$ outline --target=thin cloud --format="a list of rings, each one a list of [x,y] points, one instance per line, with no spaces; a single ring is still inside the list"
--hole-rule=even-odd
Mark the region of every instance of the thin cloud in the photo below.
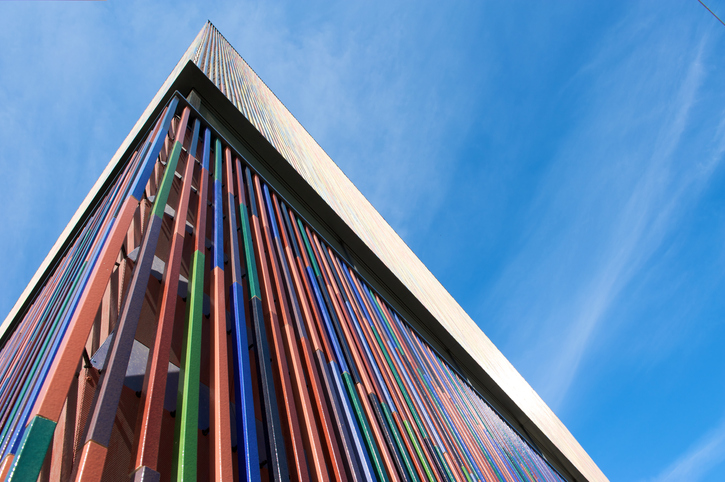
[[[691,177],[672,179],[670,173],[673,153],[677,150],[702,78],[701,58],[702,52],[701,47],[691,62],[678,96],[673,103],[677,108],[672,120],[662,129],[657,147],[650,160],[646,174],[639,180],[620,215],[619,224],[605,255],[600,269],[592,278],[589,288],[579,295],[582,301],[579,313],[573,320],[570,335],[552,363],[556,368],[550,372],[558,375],[551,378],[545,390],[550,396],[554,405],[559,405],[565,397],[578,370],[583,356],[592,342],[592,335],[605,316],[611,304],[636,271],[659,246],[665,234],[672,229],[681,198],[693,186]],[[667,193],[672,193],[667,203],[663,206],[662,201],[667,197]]]
[[[697,482],[707,475],[725,460],[725,419],[723,419],[718,426],[709,431],[682,455],[650,482]]]
[[[656,252],[704,187],[722,156],[721,147],[710,153],[685,151],[683,136],[691,130],[690,117],[706,74],[702,64],[709,47],[705,36],[688,40],[683,48],[658,29],[651,33],[631,16],[603,38],[601,51],[567,88],[584,85],[579,121],[563,142],[532,204],[525,244],[503,273],[491,295],[486,298],[485,307],[495,314],[495,326],[516,326],[506,333],[505,351],[554,410],[561,408],[584,360],[599,349],[602,327],[623,289]],[[691,157],[708,157],[702,168],[692,169]],[[609,322],[609,331],[617,325]]]

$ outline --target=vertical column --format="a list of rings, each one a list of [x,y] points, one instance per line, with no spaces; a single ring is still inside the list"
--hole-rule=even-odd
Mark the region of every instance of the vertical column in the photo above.
[[[264,237],[268,224],[263,205],[264,201],[258,176],[254,174],[253,183],[249,185],[250,193],[250,203],[256,204],[257,214],[252,217],[252,232],[260,269],[260,285],[263,296],[265,320],[272,335],[273,348],[271,352],[275,364],[279,401],[284,407],[286,422],[282,427],[288,452],[289,461],[292,466],[290,476],[295,480],[308,480],[308,470],[297,413],[296,405],[290,379],[290,372],[280,330],[277,308],[277,303],[282,304],[284,300],[276,298],[272,283],[272,275],[268,257],[274,255],[264,243]]]
[[[174,445],[174,454],[172,466],[172,480],[185,481],[197,481],[197,446],[199,407],[200,370],[202,343],[202,326],[206,231],[209,169],[211,142],[211,131],[207,128],[204,133],[201,169],[199,175],[197,207],[194,247],[190,277],[187,288],[187,312],[178,388]]]
[[[223,157],[221,141],[217,139],[215,145],[215,161],[213,183],[212,263],[211,276],[211,310],[212,316],[211,337],[210,410],[210,429],[212,438],[210,460],[212,480],[222,481],[231,480],[233,476],[233,469],[231,451],[230,403],[227,344],[227,321],[225,293],[224,260],[222,175]]]
[[[179,279],[186,226],[186,222],[193,174],[196,160],[193,155],[196,151],[200,122],[195,120],[191,144],[182,180],[182,188],[176,212],[169,256],[164,275],[164,286],[156,335],[154,343],[149,352],[144,385],[139,411],[136,433],[138,437],[135,470],[131,476],[132,480],[148,482],[161,480],[157,469],[163,410],[172,337],[177,302]],[[180,131],[176,138],[183,140],[184,132]]]
[[[241,168],[238,158],[232,163],[231,154],[229,148],[225,149],[226,164],[225,169],[226,173],[227,223],[232,271],[232,283],[230,287],[230,297],[232,317],[232,329],[235,389],[238,469],[241,479],[251,482],[260,481],[259,460],[256,427],[252,394],[251,368],[249,358],[249,346],[244,305],[244,296],[242,284],[242,272],[239,245],[237,216],[239,212],[235,198],[233,164],[238,175]],[[237,182],[241,180],[237,175]]]
[[[276,482],[287,482],[289,478],[285,445],[282,435],[282,429],[278,411],[277,400],[268,342],[266,332],[263,308],[257,272],[257,257],[259,253],[255,253],[255,247],[249,216],[257,223],[257,210],[252,189],[251,171],[245,167],[244,174],[246,185],[241,178],[241,167],[237,164],[237,170],[242,234],[248,274],[249,292],[253,329],[254,329],[258,368],[264,408],[264,422],[267,445],[266,449],[269,465],[270,479]]]

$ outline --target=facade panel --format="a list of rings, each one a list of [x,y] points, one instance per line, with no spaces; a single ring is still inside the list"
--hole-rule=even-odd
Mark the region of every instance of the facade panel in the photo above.
[[[0,392],[0,479],[21,480],[32,478],[99,480],[131,474],[134,478],[245,480],[556,480],[572,479],[607,480],[567,430],[354,186],[211,24],[206,24],[113,160],[4,324],[0,368],[3,386]],[[356,262],[335,231],[338,219],[422,306],[451,338],[490,378],[491,389],[504,392],[521,427],[532,423],[537,434],[523,436],[481,396],[467,376],[398,310],[390,292],[380,291]],[[319,214],[264,167],[277,162],[264,154],[267,143],[305,186],[335,215]],[[224,104],[230,102],[265,141],[241,134]],[[542,438],[554,447],[554,460],[547,460],[535,443]],[[199,70],[213,86],[193,81]],[[330,229],[319,228],[319,218],[328,217]]]

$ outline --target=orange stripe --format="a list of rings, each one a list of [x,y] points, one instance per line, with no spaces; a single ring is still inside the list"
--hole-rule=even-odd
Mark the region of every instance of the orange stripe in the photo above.
[[[176,211],[175,226],[164,281],[164,289],[159,317],[159,322],[154,344],[149,354],[147,373],[147,384],[145,388],[142,401],[139,405],[140,415],[137,422],[136,430],[138,441],[138,450],[136,456],[136,468],[144,466],[157,471],[162,416],[175,315],[176,311],[178,287],[187,215],[191,186],[191,178],[193,174],[195,161],[193,157],[188,157],[184,173],[182,191]],[[188,108],[183,111],[188,115]]]
[[[336,480],[347,481],[347,477],[335,435],[332,421],[328,412],[326,401],[327,396],[322,388],[312,350],[308,338],[300,336],[299,338],[313,394],[312,398],[315,402],[315,407],[318,420],[323,432],[323,436],[325,440],[325,455],[328,466],[331,467]],[[297,263],[292,251],[277,200],[276,195],[272,194],[273,201],[287,260],[288,267],[293,279],[301,310],[306,332],[316,338],[316,328],[312,325],[310,309],[301,281]]]
[[[102,479],[104,466],[108,449],[90,439],[83,447],[82,453],[78,465],[76,478],[76,482],[100,482]]]
[[[0,480],[5,480],[12,464],[14,458],[14,454],[10,453],[5,457],[0,465]]]
[[[309,477],[294,397],[289,376],[289,370],[282,340],[276,308],[274,302],[274,293],[272,289],[267,257],[262,238],[262,230],[259,217],[262,217],[261,224],[266,222],[261,214],[264,213],[263,206],[263,198],[258,176],[255,174],[253,179],[257,210],[260,216],[252,216],[252,224],[253,237],[259,268],[260,287],[263,293],[264,311],[267,329],[271,331],[273,342],[270,346],[274,359],[275,371],[276,392],[279,406],[284,406],[286,414],[285,421],[282,425],[290,471],[290,479],[308,480]]]
[[[343,331],[349,350],[363,382],[356,384],[370,426],[390,478],[395,482],[399,480],[387,446],[378,425],[377,419],[372,412],[367,395],[372,392],[371,383],[367,372],[368,364],[364,362],[358,351],[358,340],[351,332],[351,324],[347,311],[342,309],[344,303],[325,256],[319,255],[320,264],[327,274],[328,291],[332,294],[331,298]],[[313,231],[312,238],[320,254],[322,254],[322,247],[315,233]]]
[[[130,195],[124,202],[106,244],[102,249],[97,263],[90,277],[86,288],[79,302],[79,308],[70,323],[67,331],[29,420],[39,415],[55,422],[58,421],[77,367],[107,285],[114,268],[116,259],[125,239],[127,231],[138,205],[138,201]]]
[[[212,355],[210,379],[210,402],[211,468],[213,480],[221,481],[232,480],[233,476],[233,468],[231,447],[230,406],[229,376],[228,371],[229,364],[227,348],[227,325],[225,301],[224,274],[222,268],[216,267],[212,271],[212,286],[211,309],[213,320],[211,327],[211,351]]]

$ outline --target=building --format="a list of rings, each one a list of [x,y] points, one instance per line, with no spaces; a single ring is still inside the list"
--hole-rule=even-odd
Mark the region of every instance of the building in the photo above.
[[[0,329],[0,480],[112,480],[130,477],[136,480],[375,480],[607,480],[560,421],[215,28],[207,22],[147,108],[69,224]]]

